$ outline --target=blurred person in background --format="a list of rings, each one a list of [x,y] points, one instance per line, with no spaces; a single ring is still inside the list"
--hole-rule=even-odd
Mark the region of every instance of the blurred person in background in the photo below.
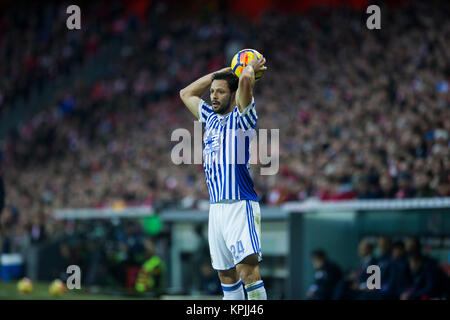
[[[68,275],[66,271],[68,266],[72,265],[76,265],[80,266],[80,262],[78,258],[78,253],[75,248],[68,243],[64,242],[59,245],[59,257],[58,262],[54,265],[52,265],[52,272],[53,278],[58,278],[64,282],[68,279]]]
[[[379,236],[377,243],[378,255],[377,259],[377,263],[380,268],[381,276],[381,289],[378,291],[382,299],[392,299],[395,297],[394,288],[394,273],[392,261],[392,242],[390,237],[386,236]]]
[[[209,273],[208,269],[203,267],[205,260],[209,261],[210,257],[208,241],[207,240],[203,233],[203,223],[198,223],[195,227],[195,232],[197,236],[198,242],[197,248],[192,255],[190,261],[190,279],[191,281],[190,286],[192,291],[202,291],[209,286],[203,282],[209,282],[209,278],[212,277]],[[203,266],[201,267],[202,272],[200,273],[198,272],[199,266]],[[218,279],[217,274],[215,277],[216,281]]]
[[[410,174],[408,173],[400,173],[398,179],[398,186],[399,188],[396,195],[396,198],[410,198],[414,197],[415,193],[414,186],[413,188],[412,178]]]
[[[448,175],[443,174],[438,177],[437,181],[436,196],[443,197],[450,197],[450,179]]]
[[[115,245],[113,249],[109,253],[109,272],[111,276],[111,280],[113,280],[117,285],[121,286],[125,285],[126,281],[126,272],[127,268],[130,264],[131,259],[129,253],[129,247],[127,243],[123,241],[118,241]]]
[[[421,242],[419,237],[415,236],[411,236],[406,239],[405,246],[406,253],[408,257],[415,254],[420,254],[423,258],[427,264],[434,265],[435,267],[438,263],[435,259],[427,254],[424,253],[423,250]]]
[[[1,174],[0,176],[0,229],[1,227],[1,218],[4,206],[5,200],[5,195],[4,184],[3,179]]]
[[[365,300],[374,300],[391,299],[395,299],[395,276],[393,268],[391,250],[392,246],[390,237],[386,236],[380,236],[377,240],[377,264],[380,269],[380,273],[381,279],[380,278],[381,285],[380,289],[365,291],[359,295],[358,299]]]
[[[421,245],[420,239],[417,237],[411,236],[407,238],[405,244],[405,251],[407,256],[408,256],[414,253],[421,253],[422,250]]]
[[[434,197],[435,195],[435,191],[430,187],[430,183],[432,179],[432,177],[431,173],[427,172],[417,172],[414,177],[414,187],[416,191],[415,197],[423,198]]]
[[[396,299],[399,299],[401,294],[407,290],[412,283],[411,274],[407,257],[404,243],[401,241],[395,241],[392,246],[392,266],[393,272],[394,286],[393,291]]]
[[[209,295],[220,295],[222,290],[219,278],[218,278],[217,274],[211,266],[209,259],[206,259],[200,266],[200,289],[202,293]]]
[[[3,179],[1,174],[0,176],[0,254],[2,253],[3,241],[3,229],[4,219],[2,216],[4,206],[5,198],[4,184]]]
[[[381,198],[395,198],[397,191],[394,179],[388,174],[385,174],[381,176],[380,181],[381,194]]]
[[[5,253],[12,253],[15,251],[16,247],[14,240],[16,236],[16,231],[18,228],[19,214],[16,208],[12,206],[7,205],[3,212],[3,213],[0,217],[1,226],[0,229],[0,254]]]
[[[39,214],[35,216],[34,216],[30,225],[31,243],[36,244],[40,243],[46,239],[46,234],[44,224],[44,220],[43,215]]]
[[[424,256],[418,252],[409,254],[408,261],[412,277],[412,285],[404,292],[400,296],[400,300],[425,300],[437,298],[442,298],[444,293],[447,275],[444,275],[442,271],[434,265],[427,262]]]
[[[156,254],[156,250],[154,242],[149,238],[144,239],[145,261],[140,270],[138,274],[135,286],[136,291],[141,293],[148,292],[159,296],[165,293],[165,274],[166,272],[165,265],[161,258]]]
[[[367,291],[367,280],[370,275],[367,272],[367,268],[371,265],[376,265],[377,261],[374,255],[374,245],[365,238],[363,238],[360,242],[358,246],[358,254],[361,259],[361,263],[360,267],[356,270],[349,273],[346,278],[340,281],[337,286],[333,295],[333,299],[338,300],[349,300],[356,299],[363,293]]]
[[[313,300],[328,300],[332,298],[333,293],[334,289],[342,277],[342,272],[340,267],[335,263],[329,260],[325,252],[321,249],[318,249],[311,252],[311,260],[313,265],[314,271],[314,281],[312,285],[308,288],[307,295],[308,299]]]

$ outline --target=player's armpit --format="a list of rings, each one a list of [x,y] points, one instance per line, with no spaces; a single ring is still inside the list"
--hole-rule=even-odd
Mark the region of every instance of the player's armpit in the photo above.
[[[242,110],[238,109],[238,113],[240,117],[246,116],[255,106],[254,97],[252,97],[250,103],[246,106],[243,107]]]

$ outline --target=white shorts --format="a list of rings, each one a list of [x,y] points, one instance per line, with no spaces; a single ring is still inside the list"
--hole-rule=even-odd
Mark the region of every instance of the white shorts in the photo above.
[[[258,261],[262,261],[260,236],[261,232],[261,216],[259,203],[251,200],[238,200],[233,202],[221,203],[214,203],[210,204],[209,217],[209,227],[208,231],[209,245],[212,265],[215,270],[227,270],[233,268],[249,255],[258,254]]]

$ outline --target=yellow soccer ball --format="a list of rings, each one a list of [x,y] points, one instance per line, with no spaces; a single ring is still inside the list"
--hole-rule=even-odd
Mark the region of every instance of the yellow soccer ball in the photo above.
[[[239,78],[244,68],[247,66],[249,62],[255,58],[260,59],[261,59],[262,55],[257,51],[253,49],[243,49],[236,53],[233,58],[231,62],[231,68],[234,74]],[[255,74],[255,81],[258,81],[262,76],[264,71],[260,71]]]
[[[24,279],[19,280],[17,284],[17,288],[20,293],[25,294],[29,293],[33,291],[33,284],[31,280],[27,278],[22,278]]]
[[[52,281],[49,287],[49,293],[54,296],[61,296],[66,290],[66,288],[64,284],[61,280],[57,279],[53,281]]]

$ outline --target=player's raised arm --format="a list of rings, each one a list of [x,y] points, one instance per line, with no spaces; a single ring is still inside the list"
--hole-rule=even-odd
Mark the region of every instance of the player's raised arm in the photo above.
[[[255,81],[255,73],[261,71],[265,71],[267,68],[263,65],[266,63],[266,59],[262,55],[261,59],[252,59],[244,69],[240,75],[238,88],[236,94],[236,102],[238,106],[240,112],[242,113],[247,106],[251,103],[253,95],[253,89]]]
[[[228,67],[206,75],[198,79],[183,89],[179,93],[181,99],[186,106],[197,119],[199,119],[198,108],[199,103],[201,99],[201,97],[211,84],[214,73],[219,72],[231,72],[231,68]]]

